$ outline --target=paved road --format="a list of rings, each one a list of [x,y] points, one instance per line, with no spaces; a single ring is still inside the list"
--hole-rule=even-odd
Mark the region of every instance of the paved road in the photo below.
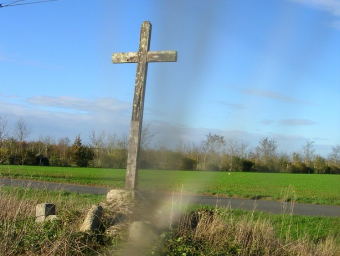
[[[210,205],[227,206],[235,209],[263,211],[276,214],[289,213],[292,211],[294,215],[325,216],[340,216],[340,206],[331,206],[295,203],[295,204],[278,202],[261,200],[242,199],[228,198],[212,196],[190,195],[169,195],[153,194],[152,197],[157,198],[162,198],[177,201],[177,202],[181,201],[182,204],[187,203],[192,203],[204,205]],[[27,180],[13,179],[8,179],[0,178],[0,186],[2,185],[26,187],[50,190],[62,190],[72,192],[95,194],[106,194],[111,188],[96,187],[80,185],[64,184],[49,182],[44,182]],[[141,196],[145,196],[142,193]]]

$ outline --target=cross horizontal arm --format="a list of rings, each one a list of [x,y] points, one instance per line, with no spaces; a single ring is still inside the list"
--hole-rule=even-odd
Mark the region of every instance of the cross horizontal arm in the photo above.
[[[177,60],[177,51],[149,51],[147,54],[147,62],[176,62]],[[112,62],[117,64],[118,63],[137,63],[138,61],[138,52],[129,52],[127,53],[116,53],[112,55]]]

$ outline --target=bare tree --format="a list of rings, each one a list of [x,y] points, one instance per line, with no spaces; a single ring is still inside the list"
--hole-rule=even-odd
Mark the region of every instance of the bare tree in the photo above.
[[[302,158],[301,153],[297,152],[293,152],[292,155],[292,160],[293,164],[297,164],[298,162],[302,162]]]
[[[6,117],[4,117],[0,116],[0,165],[3,161],[3,157],[1,148],[3,147],[3,142],[4,140],[7,136],[7,121]]]
[[[65,138],[60,138],[58,141],[57,147],[59,148],[59,160],[61,165],[63,166],[67,166],[71,164],[71,158],[69,154],[68,153],[70,145],[70,139],[67,137],[63,137]]]
[[[39,160],[39,165],[43,165],[48,164],[48,160],[46,160],[50,158],[50,152],[51,152],[54,145],[55,145],[55,141],[53,137],[49,135],[48,135],[44,137],[41,135],[36,143],[31,143],[31,150],[32,150],[39,153],[36,154],[36,156]]]
[[[153,158],[152,159],[153,153],[151,149],[150,151],[150,144],[153,138],[156,134],[156,133],[151,131],[150,126],[150,124],[147,124],[142,127],[141,136],[141,140],[140,149],[141,149],[138,162],[139,166],[139,168],[144,168],[148,169],[151,167]]]
[[[14,136],[19,142],[23,142],[24,140],[28,138],[31,133],[31,129],[27,123],[26,121],[21,118],[16,122],[14,129]]]
[[[179,142],[176,146],[176,153],[177,153],[182,157],[186,156],[190,151],[190,144],[186,143],[185,143],[181,140],[179,140]]]
[[[49,153],[51,149],[52,146],[55,145],[55,140],[52,136],[48,135],[46,136],[40,136],[39,141],[41,141],[43,148],[43,153],[45,157],[49,157]]]
[[[166,146],[167,142],[165,141],[158,141],[157,146],[156,144],[156,149],[158,153],[157,156],[158,156],[157,161],[159,170],[160,169],[166,169],[167,165],[168,167],[167,161],[169,157],[168,156],[169,151]]]
[[[233,156],[237,156],[241,158],[242,159],[246,157],[249,150],[249,144],[245,142],[242,140],[234,140],[231,139],[226,142],[227,147],[227,153]]]
[[[314,151],[315,153],[314,145],[314,141],[307,140],[305,145],[303,146],[302,153],[304,161],[304,162],[308,168],[311,168],[312,166],[312,162],[314,158]]]
[[[255,148],[256,153],[258,160],[264,164],[266,166],[270,168],[274,166],[273,165],[274,160],[277,156],[277,147],[276,140],[265,137],[266,138],[262,138],[259,143],[260,145]]]
[[[319,155],[316,155],[314,158],[313,163],[314,173],[322,174],[330,172],[329,171],[329,167],[327,166],[326,159],[323,157]]]
[[[118,138],[116,146],[117,146],[115,151],[116,151],[115,155],[117,162],[118,163],[119,163],[120,168],[126,168],[127,162],[127,158],[129,141],[129,137],[125,134],[124,134],[120,137]]]
[[[248,144],[241,140],[237,140],[229,139],[226,144],[226,151],[228,155],[228,159],[229,165],[228,163],[229,169],[230,170],[236,170],[241,169],[241,166],[235,166],[236,162],[241,162],[239,161],[234,161],[237,160],[241,160],[245,159],[249,150],[248,148],[249,146]]]
[[[0,144],[7,136],[7,121],[6,117],[0,116]]]
[[[70,145],[70,139],[67,137],[63,137],[65,138],[60,138],[58,141],[58,146],[63,147],[61,148],[67,149]]]
[[[328,156],[328,159],[332,166],[332,167],[336,169],[336,173],[338,174],[339,173],[340,165],[340,145],[336,145],[335,147],[332,147],[332,151],[331,152]]]
[[[224,137],[216,134],[212,134],[210,133],[206,135],[206,140],[204,140],[201,142],[202,148],[205,154],[205,158],[206,158],[207,155],[209,155],[211,159],[211,164],[216,165],[217,165],[217,158],[219,157],[222,150],[225,146],[226,143]],[[206,159],[205,159],[204,160],[204,164],[206,163]]]
[[[197,164],[198,163],[200,162],[200,158],[201,154],[200,153],[200,149],[199,145],[198,145],[194,142],[191,143],[191,147],[190,154],[192,159],[196,160]]]
[[[118,136],[116,134],[108,133],[107,136],[107,153],[112,154],[113,154],[113,153],[117,146],[118,140]]]
[[[278,155],[278,160],[277,165],[279,169],[279,172],[286,172],[289,168],[291,165],[290,166],[291,159],[290,155],[285,152],[280,152]]]
[[[29,136],[31,132],[31,129],[26,122],[26,121],[21,118],[15,123],[14,132],[13,130],[14,136],[18,141],[19,143],[19,153],[20,151],[21,164],[23,165],[25,160],[25,156],[24,152],[23,147],[25,144],[25,138],[26,140]]]
[[[118,144],[117,144],[119,149],[122,149],[127,150],[129,145],[129,138],[126,134],[122,134],[120,138],[118,140]]]
[[[94,130],[92,130],[89,137],[90,137],[91,145],[94,148],[104,147],[104,139],[106,134],[105,131],[101,131],[98,135]]]
[[[147,124],[143,126],[141,136],[141,148],[146,150],[147,149],[148,149],[152,139],[158,133],[152,132],[151,132],[150,128],[150,124]]]
[[[105,131],[101,131],[98,136],[94,130],[92,130],[90,134],[90,137],[91,145],[93,149],[95,156],[94,163],[96,167],[99,167],[101,165],[100,160],[101,153],[103,150],[105,146],[104,140],[105,136]]]
[[[125,134],[118,136],[116,134],[112,133],[108,133],[107,135],[107,139],[106,146],[107,151],[106,154],[110,158],[106,160],[104,164],[107,165],[107,164],[111,165],[115,168],[126,168],[127,154],[129,139],[127,135]]]

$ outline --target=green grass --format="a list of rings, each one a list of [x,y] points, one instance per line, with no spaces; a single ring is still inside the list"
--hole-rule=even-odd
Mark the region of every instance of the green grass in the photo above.
[[[285,199],[289,200],[294,198],[296,202],[331,205],[340,205],[340,175],[302,174],[272,173],[244,173],[240,172],[229,175],[225,172],[179,171],[139,170],[139,188],[145,190],[180,191],[188,193],[192,193],[208,195],[217,195],[231,197],[254,198],[269,200],[281,200]],[[125,183],[125,170],[90,168],[20,166],[6,166],[2,165],[0,168],[0,177],[6,177],[76,184],[100,186],[114,188],[123,188]],[[287,189],[289,194],[287,199]]]
[[[188,214],[186,218],[182,218],[179,225],[161,235],[153,248],[155,255],[255,255],[287,256],[298,255],[340,255],[340,236],[338,231],[340,227],[340,218],[293,216],[288,214],[276,215],[266,213],[218,208],[205,207],[193,210]]]
[[[0,186],[0,205],[1,209],[0,216],[0,255],[89,255],[99,250],[104,246],[112,245],[115,240],[110,237],[105,236],[100,233],[87,233],[79,232],[79,226],[84,220],[86,211],[91,205],[100,203],[105,197],[104,195],[95,195],[71,193],[60,191],[59,192],[24,188],[17,188],[5,186]],[[56,206],[57,220],[40,223],[35,222],[35,208],[37,204],[43,202],[54,203]]]
[[[6,186],[0,186],[0,196],[4,196],[3,197],[15,194],[16,198],[20,200],[24,199],[39,202],[37,203],[50,202],[55,203],[57,208],[67,208],[71,206],[69,202],[72,202],[72,208],[84,207],[85,209],[100,202],[105,199],[106,195],[85,194],[73,193],[66,191],[48,191],[44,189],[41,190],[29,188],[14,187]]]
[[[314,254],[318,255],[340,255],[336,252],[340,243],[340,217],[326,217],[300,216],[285,214],[277,215],[268,213],[252,211],[234,210],[227,208],[204,207],[197,205],[183,209],[183,214],[189,214],[194,211],[199,212],[209,211],[220,217],[220,221],[209,223],[202,222],[199,228],[195,230],[185,229],[181,226],[168,230],[158,237],[159,241],[154,242],[156,255],[196,255],[314,255],[305,253],[307,251],[319,250],[320,246],[329,247],[326,241],[332,241],[332,254]],[[4,201],[3,207],[4,211],[0,214],[0,238],[0,249],[8,253],[14,248],[14,255],[53,255],[53,253],[63,255],[89,255],[94,250],[100,253],[106,251],[112,256],[125,242],[122,235],[114,239],[101,234],[83,234],[77,230],[84,217],[84,213],[91,205],[96,204],[104,200],[105,196],[73,193],[62,191],[51,191],[0,186],[0,203]],[[34,222],[34,210],[36,203],[49,202],[56,204],[57,214],[61,218],[57,221],[40,225]],[[268,248],[270,254],[249,254],[248,251],[255,249],[262,253],[261,248]],[[286,248],[300,247],[294,254]],[[244,243],[245,239],[249,239],[249,243]],[[7,216],[12,210],[14,214]]]
[[[290,239],[294,241],[304,238],[308,238],[309,241],[316,243],[325,240],[329,236],[334,238],[339,245],[340,243],[340,217],[307,216],[284,214],[274,214],[258,211],[250,211],[235,209],[227,209],[222,207],[217,209],[218,213],[224,215],[224,219],[232,219],[236,222],[245,219],[255,222],[259,220],[267,220],[273,226],[276,233],[276,236],[282,239]],[[213,211],[217,208],[209,206],[193,205],[188,211],[196,211],[204,209]]]
[[[26,179],[53,182],[68,183],[75,184],[90,185],[112,187],[120,188],[124,187],[125,181],[125,170],[102,169],[96,168],[85,168],[63,167],[51,167],[29,166],[22,166],[14,165],[10,166],[6,165],[0,165],[0,177],[7,177],[17,179]]]

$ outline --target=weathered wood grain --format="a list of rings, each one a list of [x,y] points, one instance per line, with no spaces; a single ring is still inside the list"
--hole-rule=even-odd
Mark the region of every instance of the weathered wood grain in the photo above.
[[[137,186],[137,175],[138,169],[140,141],[141,137],[142,122],[144,101],[146,80],[147,68],[147,54],[149,50],[150,42],[151,24],[147,21],[142,24],[140,35],[140,41],[139,46],[137,68],[135,82],[135,88],[133,104],[132,121],[131,119],[130,135],[127,164],[126,183],[125,188],[129,190],[134,190]]]
[[[123,63],[137,63],[137,68],[135,82],[135,86],[131,124],[130,131],[128,155],[127,163],[126,182],[125,188],[128,190],[135,190],[137,187],[138,167],[140,148],[142,125],[144,102],[148,62],[173,62],[177,61],[177,51],[149,51],[151,30],[151,23],[148,21],[144,21],[141,27],[139,48],[138,52],[116,53],[112,55],[112,62],[116,64]]]
[[[149,51],[147,54],[147,62],[176,62],[177,60],[177,52],[175,51]],[[112,55],[112,61],[114,64],[127,63],[137,63],[138,61],[138,52],[128,52],[126,53],[116,53]]]

